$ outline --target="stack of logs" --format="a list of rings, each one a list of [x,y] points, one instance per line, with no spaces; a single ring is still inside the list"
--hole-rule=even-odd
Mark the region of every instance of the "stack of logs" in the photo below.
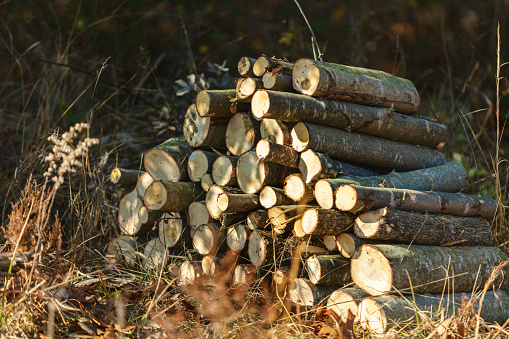
[[[490,225],[499,206],[491,197],[458,193],[467,185],[467,173],[458,161],[449,161],[438,151],[447,142],[448,132],[445,126],[431,119],[415,115],[421,98],[411,81],[378,71],[303,59],[293,63],[263,56],[257,59],[242,57],[238,66],[240,77],[234,90],[202,90],[186,113],[183,138],[173,138],[147,152],[144,157],[145,172],[114,169],[111,181],[136,188],[122,199],[119,209],[119,223],[123,236],[111,242],[109,250],[134,265],[142,257],[146,267],[160,268],[165,266],[171,253],[186,251],[180,269],[180,285],[195,284],[198,277],[214,276],[215,268],[226,252],[234,254],[236,265],[227,273],[233,284],[246,284],[251,273],[272,277],[274,290],[281,300],[307,306],[325,304],[345,321],[351,312],[362,326],[380,334],[396,322],[413,322],[418,309],[421,316],[432,317],[443,309],[448,316],[462,304],[462,299],[473,300],[485,285],[508,286],[489,274],[492,269],[508,257],[498,248],[494,247]],[[509,317],[509,295],[500,290],[486,292],[482,309],[477,302],[475,308],[486,322],[503,322]],[[158,236],[142,245],[143,234],[157,232]]]

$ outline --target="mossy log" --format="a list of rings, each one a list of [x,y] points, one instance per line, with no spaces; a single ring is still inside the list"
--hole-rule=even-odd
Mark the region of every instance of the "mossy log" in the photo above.
[[[194,150],[189,157],[187,167],[188,175],[191,181],[195,182],[199,182],[203,176],[208,173],[211,173],[214,161],[220,156],[217,153],[200,150]]]
[[[330,296],[327,302],[327,309],[331,310],[338,316],[340,320],[346,323],[348,319],[350,311],[355,317],[354,322],[359,322],[358,313],[358,306],[361,301],[369,296],[367,293],[358,287],[353,287],[341,288],[333,292]]]
[[[183,134],[190,147],[212,147],[218,149],[226,149],[225,136],[226,128],[229,120],[226,118],[220,118],[200,117],[196,108],[196,104],[192,104],[189,108],[185,116],[183,128]]]
[[[295,64],[292,72],[294,89],[304,94],[314,96],[327,96],[336,99],[355,102],[370,106],[385,107],[393,107],[398,112],[412,114],[419,108],[420,100],[418,91],[410,80],[394,76],[381,71],[305,59],[299,59]]]
[[[323,304],[333,291],[340,287],[339,286],[319,285],[314,285],[308,279],[297,278],[290,283],[289,288],[289,294],[292,301],[297,304],[310,307]]]
[[[122,186],[127,188],[131,188],[136,185],[138,178],[145,172],[143,171],[127,169],[124,169],[116,167],[111,171],[110,176],[110,181],[114,184],[118,184]]]
[[[261,191],[259,197],[260,205],[265,208],[268,209],[274,206],[297,204],[293,200],[286,196],[283,189],[269,186],[265,186]]]
[[[292,77],[288,75],[279,72],[275,73],[270,72],[263,74],[262,80],[264,89],[275,91],[293,92],[293,88]]]
[[[254,119],[251,114],[243,113],[236,113],[230,120],[226,132],[226,145],[229,151],[234,155],[238,156],[254,148],[257,143],[261,138],[260,133],[260,122]]]
[[[350,163],[372,166],[374,163],[378,167],[390,170],[403,171],[409,171],[441,165],[447,163],[446,156],[439,152],[426,148],[373,136],[354,132],[349,132],[336,128],[300,122],[292,130],[292,145],[298,152],[302,152],[308,149],[312,149],[317,152],[324,153],[334,159]]]
[[[221,118],[229,118],[234,114],[238,112],[247,111],[249,108],[249,104],[236,101],[236,89],[228,89],[226,90],[203,90],[198,94],[197,99],[196,106],[198,114],[202,117],[211,117],[216,119]]]
[[[223,155],[216,159],[213,165],[212,170],[212,178],[215,184],[222,186],[233,186],[237,184],[236,171],[236,165],[239,158],[234,156],[229,156]]]
[[[478,217],[460,217],[444,214],[427,214],[410,211],[403,211],[390,208],[383,208],[378,210],[364,212],[357,217],[354,226],[355,234],[360,237],[375,240],[387,240],[402,243],[410,243],[418,245],[434,245],[493,246],[493,236],[490,223],[485,219]]]
[[[407,189],[422,191],[457,192],[467,185],[467,174],[462,164],[456,160],[452,160],[443,165],[407,172],[392,172],[388,174],[367,177],[351,176],[345,176],[340,178],[319,180],[314,186],[315,198],[321,207],[329,209],[333,207],[337,189],[344,184],[353,184],[370,187],[381,187]]]
[[[351,273],[353,281],[361,288],[371,295],[377,295],[396,290],[402,293],[441,293],[445,290],[456,292],[471,291],[487,282],[493,268],[509,257],[498,248],[494,247],[464,246],[449,247],[414,245],[394,245],[388,244],[372,245],[368,244],[357,248],[352,258],[351,265]],[[494,280],[494,286],[501,283],[500,277]],[[505,289],[509,284],[505,278],[503,285]],[[504,276],[509,272],[505,269]]]
[[[248,77],[253,77],[254,75],[253,71],[253,67],[257,59],[245,56],[244,56],[242,57],[241,57],[238,63],[238,71],[241,76]]]
[[[291,137],[291,131],[296,123],[292,122],[282,122],[278,120],[274,119],[261,119],[260,130],[261,138],[272,142],[281,145],[286,145],[291,146],[292,142]]]
[[[297,168],[299,167],[299,161],[300,155],[292,147],[284,145],[277,144],[272,142],[268,140],[262,139],[257,143],[256,148],[256,152],[260,160],[260,161],[277,163],[288,167]]]
[[[280,72],[287,75],[291,75],[293,68],[293,63],[288,62],[280,60],[275,58],[271,58],[266,56],[262,56],[258,58],[253,66],[253,72],[256,76],[261,77],[267,72]]]
[[[329,99],[319,99],[299,94],[259,90],[252,98],[251,106],[253,114],[257,119],[268,118],[276,119],[287,122],[305,122],[333,127],[351,132],[356,132],[376,136],[383,138],[436,149],[441,149],[448,139],[448,131],[445,125],[420,118],[394,112],[391,108],[382,108],[362,105]]]
[[[171,182],[185,181],[188,179],[187,166],[188,157],[193,151],[184,138],[172,138],[150,150],[144,155],[144,166],[148,173],[156,180],[173,181]]]
[[[408,328],[412,328],[418,325],[416,315],[423,319],[432,318],[439,316],[446,318],[454,316],[458,309],[464,309],[465,307],[472,307],[473,314],[478,315],[480,306],[480,318],[487,323],[495,323],[504,324],[509,317],[509,295],[504,291],[500,290],[498,291],[488,291],[485,296],[482,305],[479,305],[479,300],[480,294],[465,293],[447,294],[442,294],[406,296],[389,295],[366,298],[359,303],[358,310],[358,317],[361,326],[376,335],[381,335],[391,328],[397,325],[403,325]]]
[[[149,210],[185,212],[191,202],[192,202],[201,196],[203,200],[203,192],[201,187],[197,184],[190,182],[180,182],[158,181],[154,181],[147,189],[144,196],[144,201],[146,206]]]
[[[272,162],[259,162],[256,151],[250,151],[241,155],[237,163],[237,181],[240,188],[244,193],[257,193],[265,186],[282,187],[285,177],[286,167]]]
[[[355,215],[351,213],[334,210],[329,210],[318,207],[312,207],[305,210],[302,217],[302,226],[303,230],[306,234],[321,235],[335,235],[346,231],[353,226],[355,219]]]
[[[335,203],[337,208],[342,211],[349,211],[353,213],[387,207],[401,210],[432,213],[471,217],[481,217],[489,221],[492,220],[497,210],[498,205],[496,201],[487,196],[479,196],[460,193],[432,192],[424,192],[415,190],[401,189],[395,189],[376,187],[367,187],[355,185],[341,185],[336,192],[336,199]]]
[[[314,255],[308,258],[305,263],[306,269],[311,283],[318,285],[345,285],[351,282],[350,267],[350,261],[339,254],[335,255]]]

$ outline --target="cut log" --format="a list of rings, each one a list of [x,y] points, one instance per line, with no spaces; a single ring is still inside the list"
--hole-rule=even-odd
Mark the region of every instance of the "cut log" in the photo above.
[[[397,77],[381,71],[310,60],[311,59],[300,59],[295,63],[292,76],[294,89],[304,94],[312,96],[327,96],[336,99],[355,102],[370,106],[385,107],[393,107],[397,112],[412,114],[417,111],[420,103],[420,97],[414,85],[410,80]]]
[[[265,210],[258,210],[250,212],[247,217],[247,225],[249,229],[253,231],[259,229],[264,229],[269,225],[270,225],[268,216],[268,212],[265,208]]]
[[[137,193],[141,200],[142,199],[143,199],[147,188],[155,181],[151,175],[147,172],[145,172],[139,177],[136,183],[136,189]]]
[[[298,278],[289,284],[289,294],[292,301],[300,305],[305,306],[311,307],[315,305],[319,305],[325,302],[332,292],[338,288],[338,286],[320,285],[313,285],[309,280]]]
[[[203,224],[214,223],[214,219],[210,215],[206,207],[205,201],[193,201],[188,207],[188,224],[190,231],[191,236],[193,236],[196,230],[199,226]]]
[[[388,240],[396,242],[426,245],[454,245],[471,246],[475,245],[482,246],[493,246],[493,237],[490,224],[487,220],[477,217],[459,217],[443,214],[425,214],[417,212],[407,211],[402,211],[390,208],[383,208],[375,211],[368,211],[363,213],[357,217],[354,226],[354,230],[356,235],[362,238],[367,238],[375,240]]]
[[[311,283],[318,285],[344,285],[351,282],[350,267],[350,261],[339,254],[335,255],[313,255],[306,260],[305,266]]]
[[[292,92],[293,88],[292,77],[281,73],[276,73],[268,72],[263,75],[262,80],[263,84],[263,88],[268,90],[277,91]]]
[[[290,205],[286,206],[274,206],[268,209],[268,216],[273,229],[274,233],[279,235],[291,232],[293,228],[295,221],[296,220],[302,217],[302,213],[306,208],[305,206],[297,205]]]
[[[137,170],[125,169],[120,168],[116,167],[111,172],[110,177],[110,181],[114,184],[118,184],[122,186],[127,188],[131,188],[136,185],[139,176],[146,172]]]
[[[220,224],[205,224],[198,227],[193,237],[193,246],[196,251],[203,256],[215,256],[226,248],[226,243],[225,239],[226,235],[226,231],[222,229]]]
[[[185,232],[185,225],[179,213],[175,212],[168,213],[164,213],[158,223],[158,228],[159,238],[162,243],[167,247],[173,247],[179,243],[185,244],[190,247],[191,243],[191,237],[189,232]]]
[[[232,186],[237,184],[236,171],[236,165],[239,157],[229,156],[219,156],[214,163],[212,169],[212,177],[215,184],[222,186]]]
[[[416,317],[416,312],[421,319],[432,318],[438,314],[444,318],[454,317],[458,309],[463,309],[472,307],[473,314],[477,315],[479,312],[479,301],[480,293],[475,294],[469,293],[457,293],[454,294],[415,295],[415,299],[411,296],[403,296],[389,295],[366,298],[359,303],[358,310],[358,316],[360,324],[363,328],[368,330],[375,335],[381,335],[391,328],[398,324],[403,325],[407,328],[411,328],[417,326]],[[495,323],[504,324],[509,316],[509,296],[506,291],[499,290],[497,291],[488,291],[485,296],[480,311],[480,318],[487,323]]]
[[[375,187],[401,188],[422,191],[457,192],[467,185],[467,174],[463,166],[460,162],[453,160],[443,165],[429,168],[407,172],[393,172],[383,175],[368,177],[355,177],[351,176],[334,179],[319,180],[315,185],[315,196],[317,201],[321,207],[329,209],[333,207],[336,191],[342,184],[356,184],[362,186]]]
[[[346,288],[342,288],[335,291],[331,294],[327,302],[327,309],[331,310],[338,316],[341,321],[346,323],[350,311],[355,317],[353,322],[359,322],[358,313],[358,304],[365,298],[369,296],[368,294],[358,287],[348,287]]]
[[[323,238],[323,242],[326,248],[330,251],[337,251],[338,249],[336,241],[336,236],[334,235],[325,235]]]
[[[205,203],[210,216],[214,219],[218,219],[224,211],[219,208],[219,203],[218,199],[220,195],[227,193],[234,194],[238,194],[242,192],[237,188],[225,186],[212,185],[210,186],[205,199]]]
[[[229,151],[234,155],[240,156],[242,154],[254,148],[257,143],[260,139],[260,123],[253,118],[250,114],[244,113],[236,113],[230,120],[226,132],[226,144]]]
[[[262,88],[263,84],[261,79],[257,78],[242,78],[237,80],[236,87],[236,96],[237,100],[245,102],[251,102],[251,98],[256,91]]]
[[[272,119],[262,119],[261,121],[260,128],[261,138],[265,139],[277,144],[282,145],[287,145],[291,146],[292,142],[291,137],[291,131],[296,123],[290,122],[284,123],[278,120]]]
[[[292,233],[298,238],[303,238],[307,236],[302,227],[302,218],[298,218],[300,219],[296,219],[294,225]]]
[[[401,210],[474,217],[481,217],[489,221],[492,220],[497,210],[498,205],[496,201],[487,196],[478,196],[459,193],[429,192],[401,189],[394,189],[375,187],[366,187],[355,185],[341,185],[336,192],[336,207],[340,210],[345,211],[356,212],[376,209],[384,207],[390,207]]]
[[[138,210],[138,217],[141,224],[142,225],[147,225],[146,228],[150,227],[150,231],[152,229],[159,220],[163,213],[162,211],[153,211],[149,210],[146,206],[141,206]],[[137,234],[140,234],[139,230]]]
[[[278,253],[281,249],[278,245],[278,240],[268,236],[268,234],[262,233],[259,229],[251,232],[249,239],[248,249],[248,253],[249,259],[254,266],[259,267],[275,262],[273,261],[278,259]]]
[[[277,144],[272,142],[268,140],[262,139],[257,144],[256,148],[256,152],[258,156],[261,161],[278,163],[282,165],[294,168],[298,168],[299,164],[299,153],[295,151],[292,147],[284,145]]]
[[[286,196],[283,189],[269,186],[265,186],[261,191],[259,197],[260,205],[267,209],[268,209],[274,206],[287,205],[291,205],[296,203],[293,200]]]
[[[226,90],[203,90],[198,94],[196,106],[198,113],[201,117],[224,118],[229,118],[234,114],[238,112],[249,110],[249,105],[247,104],[236,101],[236,89],[228,89]]]
[[[156,180],[173,181],[171,182],[185,181],[188,179],[187,170],[187,162],[189,156],[193,151],[184,138],[172,138],[160,145],[148,151],[144,157],[144,166],[148,173]]]
[[[259,199],[257,194],[248,194],[242,193],[238,194],[232,193],[224,193],[219,195],[217,199],[219,211],[220,210],[223,212],[246,212],[254,210],[260,207]]]
[[[185,260],[180,266],[179,285],[184,286],[193,285],[199,277],[200,278],[204,274],[202,268],[201,262]]]
[[[146,234],[152,227],[154,225],[148,222],[153,221],[153,218],[144,218],[145,224],[140,220],[140,216],[145,217],[143,209],[145,207],[142,200],[138,196],[136,190],[133,190],[122,198],[119,204],[118,220],[121,233],[127,235],[133,235]],[[141,208],[142,213],[139,212]]]
[[[216,270],[216,266],[218,263],[218,259],[214,256],[204,256],[202,259],[202,270],[204,275],[211,277],[215,276]]]
[[[253,72],[256,76],[261,77],[267,72],[271,72],[275,70],[284,74],[288,75],[292,75],[293,63],[283,61],[275,58],[271,58],[266,56],[261,56],[263,57],[258,58],[253,66]]]
[[[219,218],[217,219],[220,223],[222,228],[226,228],[232,226],[245,222],[248,215],[248,212],[223,212]]]
[[[201,117],[198,113],[195,104],[192,104],[189,108],[185,116],[183,128],[183,134],[190,147],[211,147],[219,149],[226,149],[225,135],[228,119],[224,118],[215,119],[208,117]]]
[[[227,229],[227,244],[229,248],[234,252],[232,253],[240,254],[244,250],[246,250],[248,246],[246,246],[248,241],[250,232],[247,226],[243,224],[238,224],[237,226],[231,227]]]
[[[306,234],[321,235],[334,235],[342,233],[352,227],[355,220],[355,215],[351,213],[334,210],[329,210],[318,207],[313,207],[308,209],[303,213],[302,220],[302,228]]]
[[[276,268],[272,276],[273,287],[275,294],[278,298],[284,298],[286,294],[286,289],[288,285],[289,281],[289,277],[290,269],[289,267],[278,267],[280,268]]]
[[[250,77],[254,76],[253,69],[253,67],[257,59],[245,56],[244,56],[242,57],[241,57],[238,63],[238,71],[240,75],[246,77]]]
[[[390,108],[383,108],[367,106],[329,99],[318,99],[303,95],[291,93],[260,90],[252,97],[251,107],[253,114],[257,119],[270,118],[288,122],[305,122],[337,128],[351,132],[355,132],[377,136],[383,138],[436,149],[441,149],[448,139],[448,131],[445,125],[420,118],[397,113]]]
[[[256,151],[250,151],[241,155],[237,163],[237,181],[240,188],[244,193],[257,193],[265,186],[281,187],[285,177],[285,167],[279,164],[268,162],[259,162]]]
[[[115,257],[116,259],[124,261],[128,266],[134,267],[138,262],[138,255],[136,243],[136,239],[131,236],[120,236],[120,237],[112,239],[108,244],[106,251],[106,253]],[[10,266],[10,257],[9,261],[9,265],[7,268]]]
[[[189,157],[187,167],[189,177],[191,181],[195,182],[199,182],[204,174],[211,173],[213,164],[219,156],[218,154],[201,150],[195,150]]]
[[[445,155],[436,151],[418,146],[353,132],[347,132],[343,130],[330,127],[299,122],[292,130],[292,145],[297,151],[302,152],[307,149],[312,149],[318,152],[326,154],[334,159],[351,163],[356,163],[362,165],[371,165],[376,164],[377,167],[399,171],[409,171],[441,165],[448,163]]]
[[[484,286],[490,275],[492,268],[508,258],[499,248],[470,246],[446,247],[414,245],[388,245],[364,245],[356,249],[351,262],[351,273],[353,281],[361,288],[371,295],[378,295],[394,290],[404,293],[442,293],[447,287],[449,291],[458,292],[471,291],[480,286]],[[496,278],[494,283],[497,287],[501,280]],[[507,279],[503,282],[503,286],[508,286]],[[509,273],[506,269],[504,275]]]
[[[190,203],[197,199],[203,192],[201,188],[197,184],[190,182],[180,182],[154,181],[147,189],[144,196],[145,205],[149,210],[185,212],[187,209]]]
[[[302,175],[302,179],[307,183],[315,182],[321,179],[341,177],[346,175],[367,176],[374,176],[380,174],[371,170],[332,159],[326,155],[310,149],[308,149],[301,153],[298,167]]]
[[[300,174],[292,174],[285,178],[284,192],[287,196],[294,201],[300,204],[304,204],[311,203],[314,199],[313,189],[312,186],[305,183]]]
[[[211,174],[205,174],[202,178],[201,182],[201,186],[204,192],[208,192],[209,188],[214,184],[213,179]]]
[[[343,233],[336,236],[336,241],[337,247],[340,253],[346,258],[352,258],[353,254],[354,254],[356,249],[361,246],[367,244],[380,244],[385,242],[383,241],[378,241],[360,238],[353,234],[349,233]]]
[[[166,254],[167,248],[159,239],[160,238],[155,238],[145,244],[144,253],[144,268],[148,270],[149,269],[160,269],[164,267],[167,262],[167,258]]]
[[[236,265],[232,276],[232,284],[233,286],[237,286],[242,285],[247,286],[254,282],[256,278],[256,276],[257,268],[252,265],[242,264],[238,264],[240,265]]]

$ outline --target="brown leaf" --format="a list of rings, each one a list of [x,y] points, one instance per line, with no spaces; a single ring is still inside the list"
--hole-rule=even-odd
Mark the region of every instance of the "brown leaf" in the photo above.
[[[343,338],[348,339],[355,339],[357,338],[354,333],[354,323],[355,315],[349,309],[348,313],[347,320],[346,322],[338,322],[339,328]]]
[[[457,326],[457,331],[459,338],[464,338],[465,336],[465,326],[462,322],[458,321],[456,322]]]
[[[327,337],[334,336],[334,337],[338,335],[335,329],[334,329],[327,325],[323,323],[321,326],[320,330],[315,334],[321,337]]]

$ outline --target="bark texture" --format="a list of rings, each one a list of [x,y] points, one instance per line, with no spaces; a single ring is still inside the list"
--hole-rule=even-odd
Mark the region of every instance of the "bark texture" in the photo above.
[[[306,234],[321,235],[335,235],[344,232],[353,226],[355,219],[355,215],[351,213],[334,210],[329,210],[318,207],[307,208],[302,217],[302,228]]]
[[[111,172],[110,177],[110,181],[114,184],[118,184],[124,187],[131,187],[135,186],[139,176],[146,172],[137,170],[125,169],[120,168],[116,167]]]
[[[283,189],[269,186],[265,186],[261,191],[259,197],[260,205],[265,208],[270,208],[274,206],[287,205],[291,205],[296,203],[293,200],[286,196]]]
[[[264,89],[275,91],[292,92],[293,88],[292,77],[281,73],[274,73],[270,72],[264,74],[262,78],[263,86]]]
[[[226,90],[203,90],[198,94],[197,99],[196,107],[199,115],[203,117],[222,118],[229,118],[235,113],[243,111],[247,111],[248,107],[247,105],[236,100],[236,89],[228,89]]]
[[[350,260],[346,259],[342,255],[338,254],[339,255],[314,255],[308,258],[305,263],[310,282],[316,285],[344,285],[351,282],[350,269]]]
[[[268,140],[263,139],[258,142],[256,148],[256,152],[260,160],[266,162],[272,162],[283,165],[288,167],[297,168],[299,167],[299,153],[295,151],[292,147],[284,145],[277,144],[272,142]]]
[[[201,188],[197,184],[190,182],[180,182],[158,181],[154,181],[147,189],[144,196],[145,205],[149,210],[183,212],[188,208],[189,204],[198,198],[203,192]]]

